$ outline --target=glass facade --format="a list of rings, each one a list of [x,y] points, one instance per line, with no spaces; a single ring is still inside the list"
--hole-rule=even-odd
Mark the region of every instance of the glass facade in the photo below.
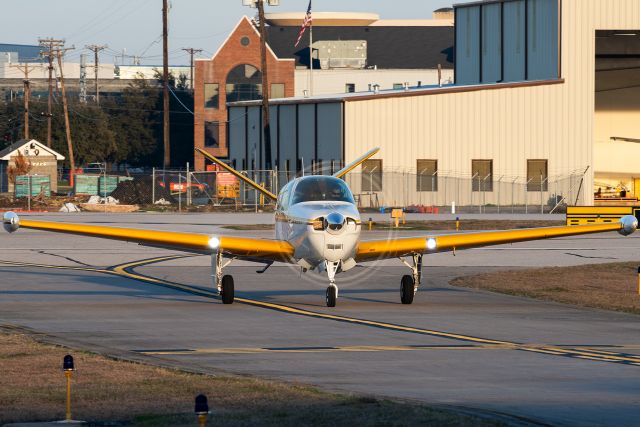
[[[471,84],[555,79],[559,77],[559,0],[504,0],[485,4],[475,4],[456,8],[456,53],[455,68],[456,84]]]

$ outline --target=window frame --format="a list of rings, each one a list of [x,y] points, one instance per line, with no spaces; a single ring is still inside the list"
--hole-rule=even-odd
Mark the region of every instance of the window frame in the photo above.
[[[526,188],[527,192],[538,192],[542,191],[544,192],[548,191],[549,177],[548,170],[548,159],[527,159],[527,179]],[[530,174],[531,164],[535,162],[544,162],[544,173],[542,176],[543,180],[540,182],[539,176]],[[536,182],[535,178],[539,178]]]
[[[471,171],[472,179],[472,192],[493,192],[494,171],[493,164],[493,159],[472,159]],[[481,180],[479,174],[474,172],[480,168],[476,168],[476,162],[481,162],[488,163],[489,167],[489,174],[485,175]],[[477,179],[474,175],[478,174]],[[487,179],[488,176],[491,179]]]
[[[416,159],[416,191],[421,192],[438,192],[438,159]],[[421,173],[421,169],[424,171],[428,170],[425,168],[421,168],[421,162],[432,162],[435,166],[433,169],[435,172],[431,174],[425,174]]]
[[[383,163],[382,159],[368,159],[363,161],[361,167],[361,191],[370,193],[383,191]],[[367,172],[368,165],[372,165],[376,163],[378,171],[374,168],[374,172]]]

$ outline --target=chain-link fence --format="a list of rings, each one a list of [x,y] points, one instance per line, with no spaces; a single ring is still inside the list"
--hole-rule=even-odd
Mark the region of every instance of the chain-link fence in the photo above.
[[[374,174],[352,173],[346,176],[346,180],[353,192],[360,207],[365,208],[406,207],[419,212],[427,208],[454,208],[460,212],[493,213],[542,213],[561,210],[563,206],[580,202],[583,178],[583,173],[575,173],[564,176],[549,178],[544,177],[530,178],[501,176],[495,179],[491,175],[483,177],[479,176],[467,177],[445,176],[435,174],[428,176],[413,173],[391,172]]]
[[[584,173],[580,172],[551,177],[471,176],[459,176],[439,174],[428,175],[411,172],[385,171],[374,171],[370,173],[348,173],[345,178],[353,193],[359,208],[383,209],[394,207],[402,207],[411,212],[451,212],[452,208],[461,213],[534,213],[563,212],[564,206],[584,203]],[[227,171],[192,171],[186,168],[170,170],[154,169],[149,172],[127,173],[128,180],[114,180],[111,172],[101,178],[107,184],[113,183],[116,189],[110,188],[110,194],[124,204],[142,204],[169,205],[179,208],[198,205],[230,206],[238,209],[252,207],[256,209],[275,206],[275,202]],[[275,193],[287,183],[298,175],[285,171],[260,170],[239,172]],[[329,170],[321,172],[329,174]]]

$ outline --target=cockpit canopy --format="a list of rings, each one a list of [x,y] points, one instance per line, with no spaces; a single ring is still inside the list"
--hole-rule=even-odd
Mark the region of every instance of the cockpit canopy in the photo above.
[[[303,202],[320,201],[340,201],[355,204],[353,196],[345,182],[340,179],[328,176],[313,176],[307,177],[300,180],[295,187],[291,200],[291,205]]]

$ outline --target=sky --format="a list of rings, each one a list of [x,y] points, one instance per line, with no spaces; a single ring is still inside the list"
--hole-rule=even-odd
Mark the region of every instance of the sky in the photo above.
[[[38,44],[38,38],[65,39],[67,46],[75,45],[76,49],[67,53],[67,60],[77,62],[80,54],[90,52],[83,47],[89,44],[108,45],[108,49],[101,52],[101,61],[105,63],[121,63],[124,52],[124,64],[131,64],[134,55],[141,57],[141,64],[156,65],[162,64],[162,0],[23,0],[19,1],[5,1],[2,7],[3,22],[0,28],[0,43]],[[169,56],[171,65],[187,65],[190,57],[182,48],[198,48],[204,51],[196,57],[211,57],[243,15],[254,16],[257,10],[242,6],[242,0],[170,0],[169,25]],[[453,5],[454,0],[313,0],[313,11],[371,12],[379,14],[382,19],[431,19],[433,10]],[[266,12],[279,12],[306,11],[308,0],[280,0],[280,7],[266,7]]]

